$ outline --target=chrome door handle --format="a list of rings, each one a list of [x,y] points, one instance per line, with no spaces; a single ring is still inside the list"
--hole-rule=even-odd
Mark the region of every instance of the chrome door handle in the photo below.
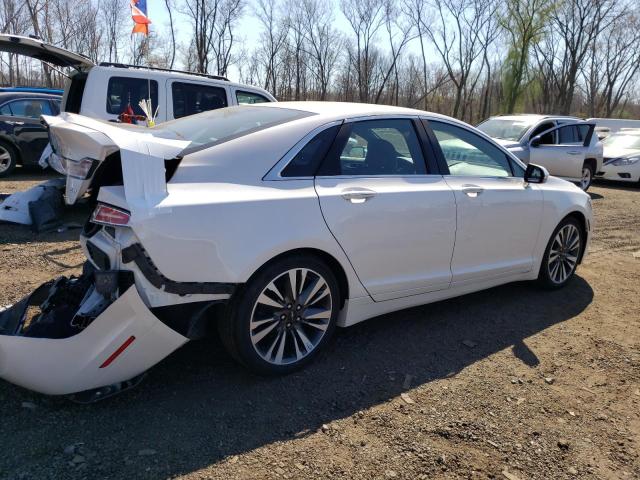
[[[24,125],[24,122],[18,121],[11,121],[10,120],[6,121],[7,124],[16,125]]]
[[[342,198],[349,202],[357,204],[362,203],[375,196],[376,192],[372,190],[366,189],[346,189],[341,192]]]
[[[484,191],[482,187],[474,185],[463,185],[462,187],[462,191],[468,196],[472,198],[476,197]]]
[[[581,153],[582,152],[578,151],[572,150],[574,151],[568,151],[567,153],[570,155],[580,155]]]

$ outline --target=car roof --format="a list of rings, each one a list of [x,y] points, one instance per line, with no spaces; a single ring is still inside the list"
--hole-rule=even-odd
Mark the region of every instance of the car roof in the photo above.
[[[51,100],[60,101],[61,97],[58,95],[46,94],[42,93],[22,92],[0,92],[0,102],[5,102],[10,100],[23,99],[47,99]]]
[[[578,117],[567,115],[555,115],[533,114],[512,114],[508,115],[498,115],[490,117],[490,119],[501,119],[518,121],[527,120],[533,122],[550,119],[563,119],[580,120],[580,118]]]
[[[324,119],[336,119],[353,118],[380,115],[403,115],[428,117],[445,119],[448,121],[454,121],[458,123],[465,123],[443,115],[422,110],[394,106],[363,103],[339,102],[313,101],[283,101],[285,102],[252,104],[262,108],[285,108],[309,112],[317,115]]]
[[[251,85],[233,82],[230,81],[224,77],[216,75],[200,74],[192,72],[165,69],[135,65],[118,64],[108,63],[101,63],[91,69],[92,72],[106,71],[113,73],[115,77],[119,71],[138,72],[143,75],[152,79],[177,78],[183,78],[184,80],[210,82],[222,85],[227,85],[246,90],[250,90],[266,94],[270,97],[273,97],[269,92],[259,87]]]

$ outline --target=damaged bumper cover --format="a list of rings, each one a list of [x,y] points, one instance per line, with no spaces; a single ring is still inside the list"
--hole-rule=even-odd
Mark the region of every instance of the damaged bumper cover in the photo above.
[[[114,288],[98,284],[105,280],[91,274],[75,279],[61,278],[43,285],[17,304],[0,311],[0,377],[10,382],[44,394],[63,395],[81,392],[127,381],[141,374],[188,341],[186,337],[166,325],[151,312],[142,300],[134,284],[126,282],[120,295],[113,300],[107,292]],[[40,311],[34,316],[30,316],[35,308]]]

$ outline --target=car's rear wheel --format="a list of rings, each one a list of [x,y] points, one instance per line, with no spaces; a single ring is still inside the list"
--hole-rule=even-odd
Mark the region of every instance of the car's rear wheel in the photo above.
[[[582,168],[581,178],[579,186],[583,191],[587,191],[591,184],[593,180],[594,174],[593,168],[590,164],[585,163]]]
[[[255,275],[231,300],[229,310],[219,324],[219,329],[223,343],[235,358],[250,369],[261,374],[284,374],[296,370],[311,361],[326,343],[333,333],[340,303],[338,283],[331,269],[322,261],[311,255],[296,255],[273,262]]]
[[[17,154],[15,150],[12,146],[2,142],[0,142],[0,178],[10,175],[15,168],[17,163]]]
[[[547,246],[540,269],[538,280],[544,287],[551,288],[560,288],[567,284],[573,276],[577,267],[580,256],[584,247],[584,241],[582,229],[578,220],[572,217],[568,217],[561,222],[555,230]]]

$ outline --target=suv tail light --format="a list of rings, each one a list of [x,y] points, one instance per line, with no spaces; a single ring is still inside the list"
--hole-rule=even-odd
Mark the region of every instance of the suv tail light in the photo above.
[[[124,210],[120,209],[104,204],[98,204],[92,215],[91,220],[94,223],[106,225],[121,226],[125,226],[129,223],[130,217],[130,213]]]

